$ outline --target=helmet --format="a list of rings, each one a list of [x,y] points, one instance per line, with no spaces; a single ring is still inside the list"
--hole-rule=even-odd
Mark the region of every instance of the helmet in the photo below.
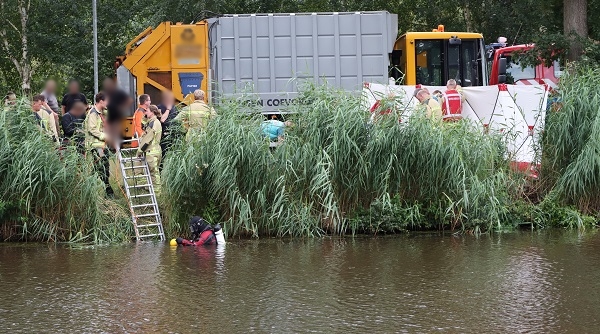
[[[212,229],[211,225],[207,223],[204,219],[198,216],[194,216],[189,220],[190,231],[192,234],[192,240],[194,240],[198,238],[202,232],[206,231],[207,230]]]

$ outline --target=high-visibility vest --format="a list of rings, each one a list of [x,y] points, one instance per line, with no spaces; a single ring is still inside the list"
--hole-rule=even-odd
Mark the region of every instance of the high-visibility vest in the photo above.
[[[134,136],[137,136],[138,139],[142,137],[144,133],[143,128],[144,122],[145,124],[144,118],[145,120],[144,113],[144,109],[140,107],[134,113],[133,120],[134,132]],[[139,143],[135,141],[131,143],[131,147],[133,148],[137,148]]]
[[[447,90],[444,94],[444,102],[442,106],[443,118],[444,122],[445,121],[457,120],[462,119],[461,111],[462,113],[462,97],[460,93],[456,90]]]

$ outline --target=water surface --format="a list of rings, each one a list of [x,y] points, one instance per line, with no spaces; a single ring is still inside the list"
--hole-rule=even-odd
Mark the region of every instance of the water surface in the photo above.
[[[387,238],[232,241],[224,249],[171,247],[165,244],[136,244],[102,247],[78,248],[33,244],[0,244],[0,330],[11,333],[69,332],[98,333],[216,333],[288,333],[299,332],[356,333],[431,332],[464,333],[587,333],[600,331],[600,233],[586,233],[552,231],[497,234],[482,237],[426,235]]]

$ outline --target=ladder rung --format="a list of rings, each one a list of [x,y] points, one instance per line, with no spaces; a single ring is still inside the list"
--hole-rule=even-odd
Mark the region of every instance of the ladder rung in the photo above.
[[[160,240],[165,240],[165,236],[160,218],[154,192],[150,178],[147,162],[144,156],[138,157],[136,152],[140,150],[136,147],[127,146],[119,149],[118,158],[121,170],[123,174],[124,184],[127,190],[128,200],[132,212],[132,216],[138,240],[154,237],[160,237]],[[150,228],[155,226],[159,233],[140,235],[137,229],[144,228]],[[125,172],[129,170],[142,170],[141,174],[128,176]],[[134,199],[140,199],[139,201],[145,202],[148,200],[141,200],[143,198],[149,198],[154,203],[135,204]],[[139,143],[139,138],[134,138],[129,140],[123,140],[122,143]],[[135,180],[131,183],[137,183],[136,180],[143,183],[145,178],[149,184],[139,184],[129,185],[127,180]],[[134,210],[141,207],[140,211],[152,212],[153,213],[136,215]],[[145,217],[153,217],[156,219],[146,219],[141,225],[137,225],[138,220]],[[142,192],[144,194],[132,194],[132,193]],[[137,191],[129,192],[134,189]],[[156,223],[151,222],[156,220]]]
[[[144,177],[150,176],[146,174],[142,174],[140,175],[135,175],[131,177],[126,177],[126,179],[132,179]]]
[[[137,169],[141,168],[145,168],[147,166],[143,165],[140,165],[142,166],[125,167],[123,167],[124,170]]]
[[[139,238],[144,238],[158,236],[163,236],[163,234],[161,233],[157,234],[153,234],[145,235],[140,235]]]
[[[137,228],[144,228],[158,226],[162,224],[160,223],[155,223],[153,224],[137,225]]]
[[[138,188],[147,187],[151,185],[149,184],[143,184],[143,185],[127,186],[126,187],[131,189],[134,188]]]
[[[159,214],[157,213],[153,213],[151,214],[147,214],[137,215],[134,217],[139,218],[148,217],[155,216],[159,216]]]
[[[142,195],[152,195],[152,193],[148,191],[149,192],[147,192],[143,194],[140,195],[140,197],[139,195],[140,198],[137,199],[139,199],[142,200],[140,199],[141,197],[141,196]],[[131,195],[130,198],[132,198]]]
[[[132,208],[146,207],[150,206],[154,206],[156,204],[152,203],[148,203],[150,204],[143,204],[137,205],[133,205]]]

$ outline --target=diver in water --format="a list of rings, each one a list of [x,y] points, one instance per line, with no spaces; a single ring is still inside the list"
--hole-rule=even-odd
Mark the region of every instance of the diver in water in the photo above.
[[[195,246],[220,244],[225,243],[222,230],[218,223],[214,228],[207,222],[202,218],[198,216],[193,216],[189,223],[192,236],[191,240],[181,238],[177,238],[176,241],[178,245],[191,246]]]

